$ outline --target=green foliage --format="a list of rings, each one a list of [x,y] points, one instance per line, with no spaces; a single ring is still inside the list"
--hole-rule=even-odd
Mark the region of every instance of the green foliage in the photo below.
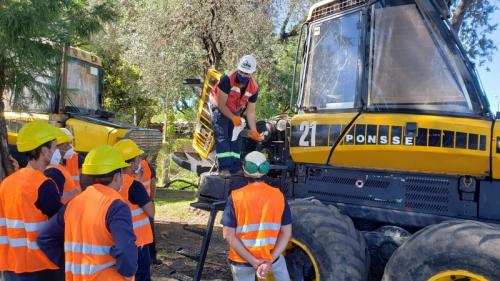
[[[452,0],[453,7],[452,5],[453,22],[455,23],[460,16],[463,16],[463,21],[459,21],[460,25],[455,27],[459,32],[459,37],[466,49],[470,58],[475,61],[481,66],[488,62],[491,62],[493,54],[497,51],[497,47],[491,37],[493,33],[497,28],[499,24],[494,24],[491,17],[498,8],[499,2],[494,0],[477,0],[473,1],[467,0]]]
[[[117,117],[129,123],[136,125],[148,126],[152,116],[156,113],[158,104],[157,100],[148,95],[142,88],[140,83],[142,78],[137,68],[129,65],[121,58],[119,52],[107,52],[102,49],[99,53],[103,58],[103,67],[105,75],[105,86],[104,105],[105,109],[118,114]]]
[[[14,89],[18,93],[25,87],[33,90],[36,99],[51,93],[43,84],[35,80],[36,77],[45,77],[56,70],[60,63],[63,46],[72,44],[80,41],[101,28],[101,22],[112,20],[116,16],[110,0],[92,6],[85,0],[73,0],[27,1],[5,0],[0,2],[0,56],[0,88]]]
[[[22,105],[24,99],[39,101],[47,100],[52,95],[58,93],[59,82],[50,84],[46,82],[57,72],[62,60],[62,51],[65,46],[84,41],[87,36],[100,30],[102,22],[110,21],[115,18],[116,14],[113,8],[113,0],[101,0],[91,4],[86,0],[0,0],[0,156],[0,176],[11,171],[8,155],[6,122],[3,116],[4,106],[4,90],[10,90],[16,103]],[[30,95],[21,95],[25,89],[29,90]]]

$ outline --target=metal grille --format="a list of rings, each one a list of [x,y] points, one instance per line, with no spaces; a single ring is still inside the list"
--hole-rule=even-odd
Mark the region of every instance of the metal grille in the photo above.
[[[333,1],[324,5],[318,7],[313,10],[311,16],[311,20],[314,20],[325,17],[339,11],[341,11],[358,6],[359,6],[365,3],[365,0],[345,0],[343,1]]]
[[[319,181],[327,183],[346,185],[354,186],[358,180],[357,178],[351,177],[326,176],[323,176]],[[369,180],[364,181],[363,186],[366,187],[378,188],[385,189],[389,187],[390,185],[390,181],[377,180],[371,179],[367,179]]]
[[[406,187],[405,204],[405,208],[415,209],[416,210],[437,213],[446,213],[449,211],[450,181],[444,178],[407,177],[405,187]]]

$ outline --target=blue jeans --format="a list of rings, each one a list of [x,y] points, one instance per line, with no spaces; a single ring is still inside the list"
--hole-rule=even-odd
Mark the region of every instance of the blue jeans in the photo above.
[[[235,141],[231,141],[232,133],[234,127],[232,121],[220,112],[216,107],[212,106],[212,123],[214,131],[215,141],[215,147],[219,170],[228,170],[232,173],[238,172],[242,166],[240,159],[242,144],[242,139],[240,135]]]
[[[146,246],[140,247],[138,249],[138,267],[137,271],[135,275],[135,280],[138,281],[151,281],[151,274],[150,270],[151,264],[151,260],[149,250],[149,245],[144,245]]]

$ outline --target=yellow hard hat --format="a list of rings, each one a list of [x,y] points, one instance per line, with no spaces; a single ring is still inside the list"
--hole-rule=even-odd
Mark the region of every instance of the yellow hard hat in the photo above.
[[[104,175],[121,168],[128,167],[130,164],[126,163],[120,153],[110,145],[101,145],[91,150],[87,155],[82,166],[82,174],[87,175]]]
[[[145,152],[144,151],[140,149],[136,143],[129,139],[123,139],[125,140],[121,140],[114,145],[114,148],[119,151],[122,155],[125,161],[127,161],[136,157],[143,154]]]
[[[74,138],[70,131],[66,128],[60,128],[60,129],[63,134],[59,137],[57,139],[57,143],[58,145],[66,143],[72,142],[73,138]]]
[[[24,125],[21,129],[18,134],[17,141],[17,148],[19,152],[25,152],[33,150],[48,142],[55,140],[63,133],[57,128],[50,124],[46,122],[37,120]]]

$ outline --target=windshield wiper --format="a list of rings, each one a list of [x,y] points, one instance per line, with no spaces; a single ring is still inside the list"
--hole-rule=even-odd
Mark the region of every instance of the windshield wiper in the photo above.
[[[318,110],[316,106],[302,106],[298,109],[301,110],[307,113],[314,113],[318,111]]]

